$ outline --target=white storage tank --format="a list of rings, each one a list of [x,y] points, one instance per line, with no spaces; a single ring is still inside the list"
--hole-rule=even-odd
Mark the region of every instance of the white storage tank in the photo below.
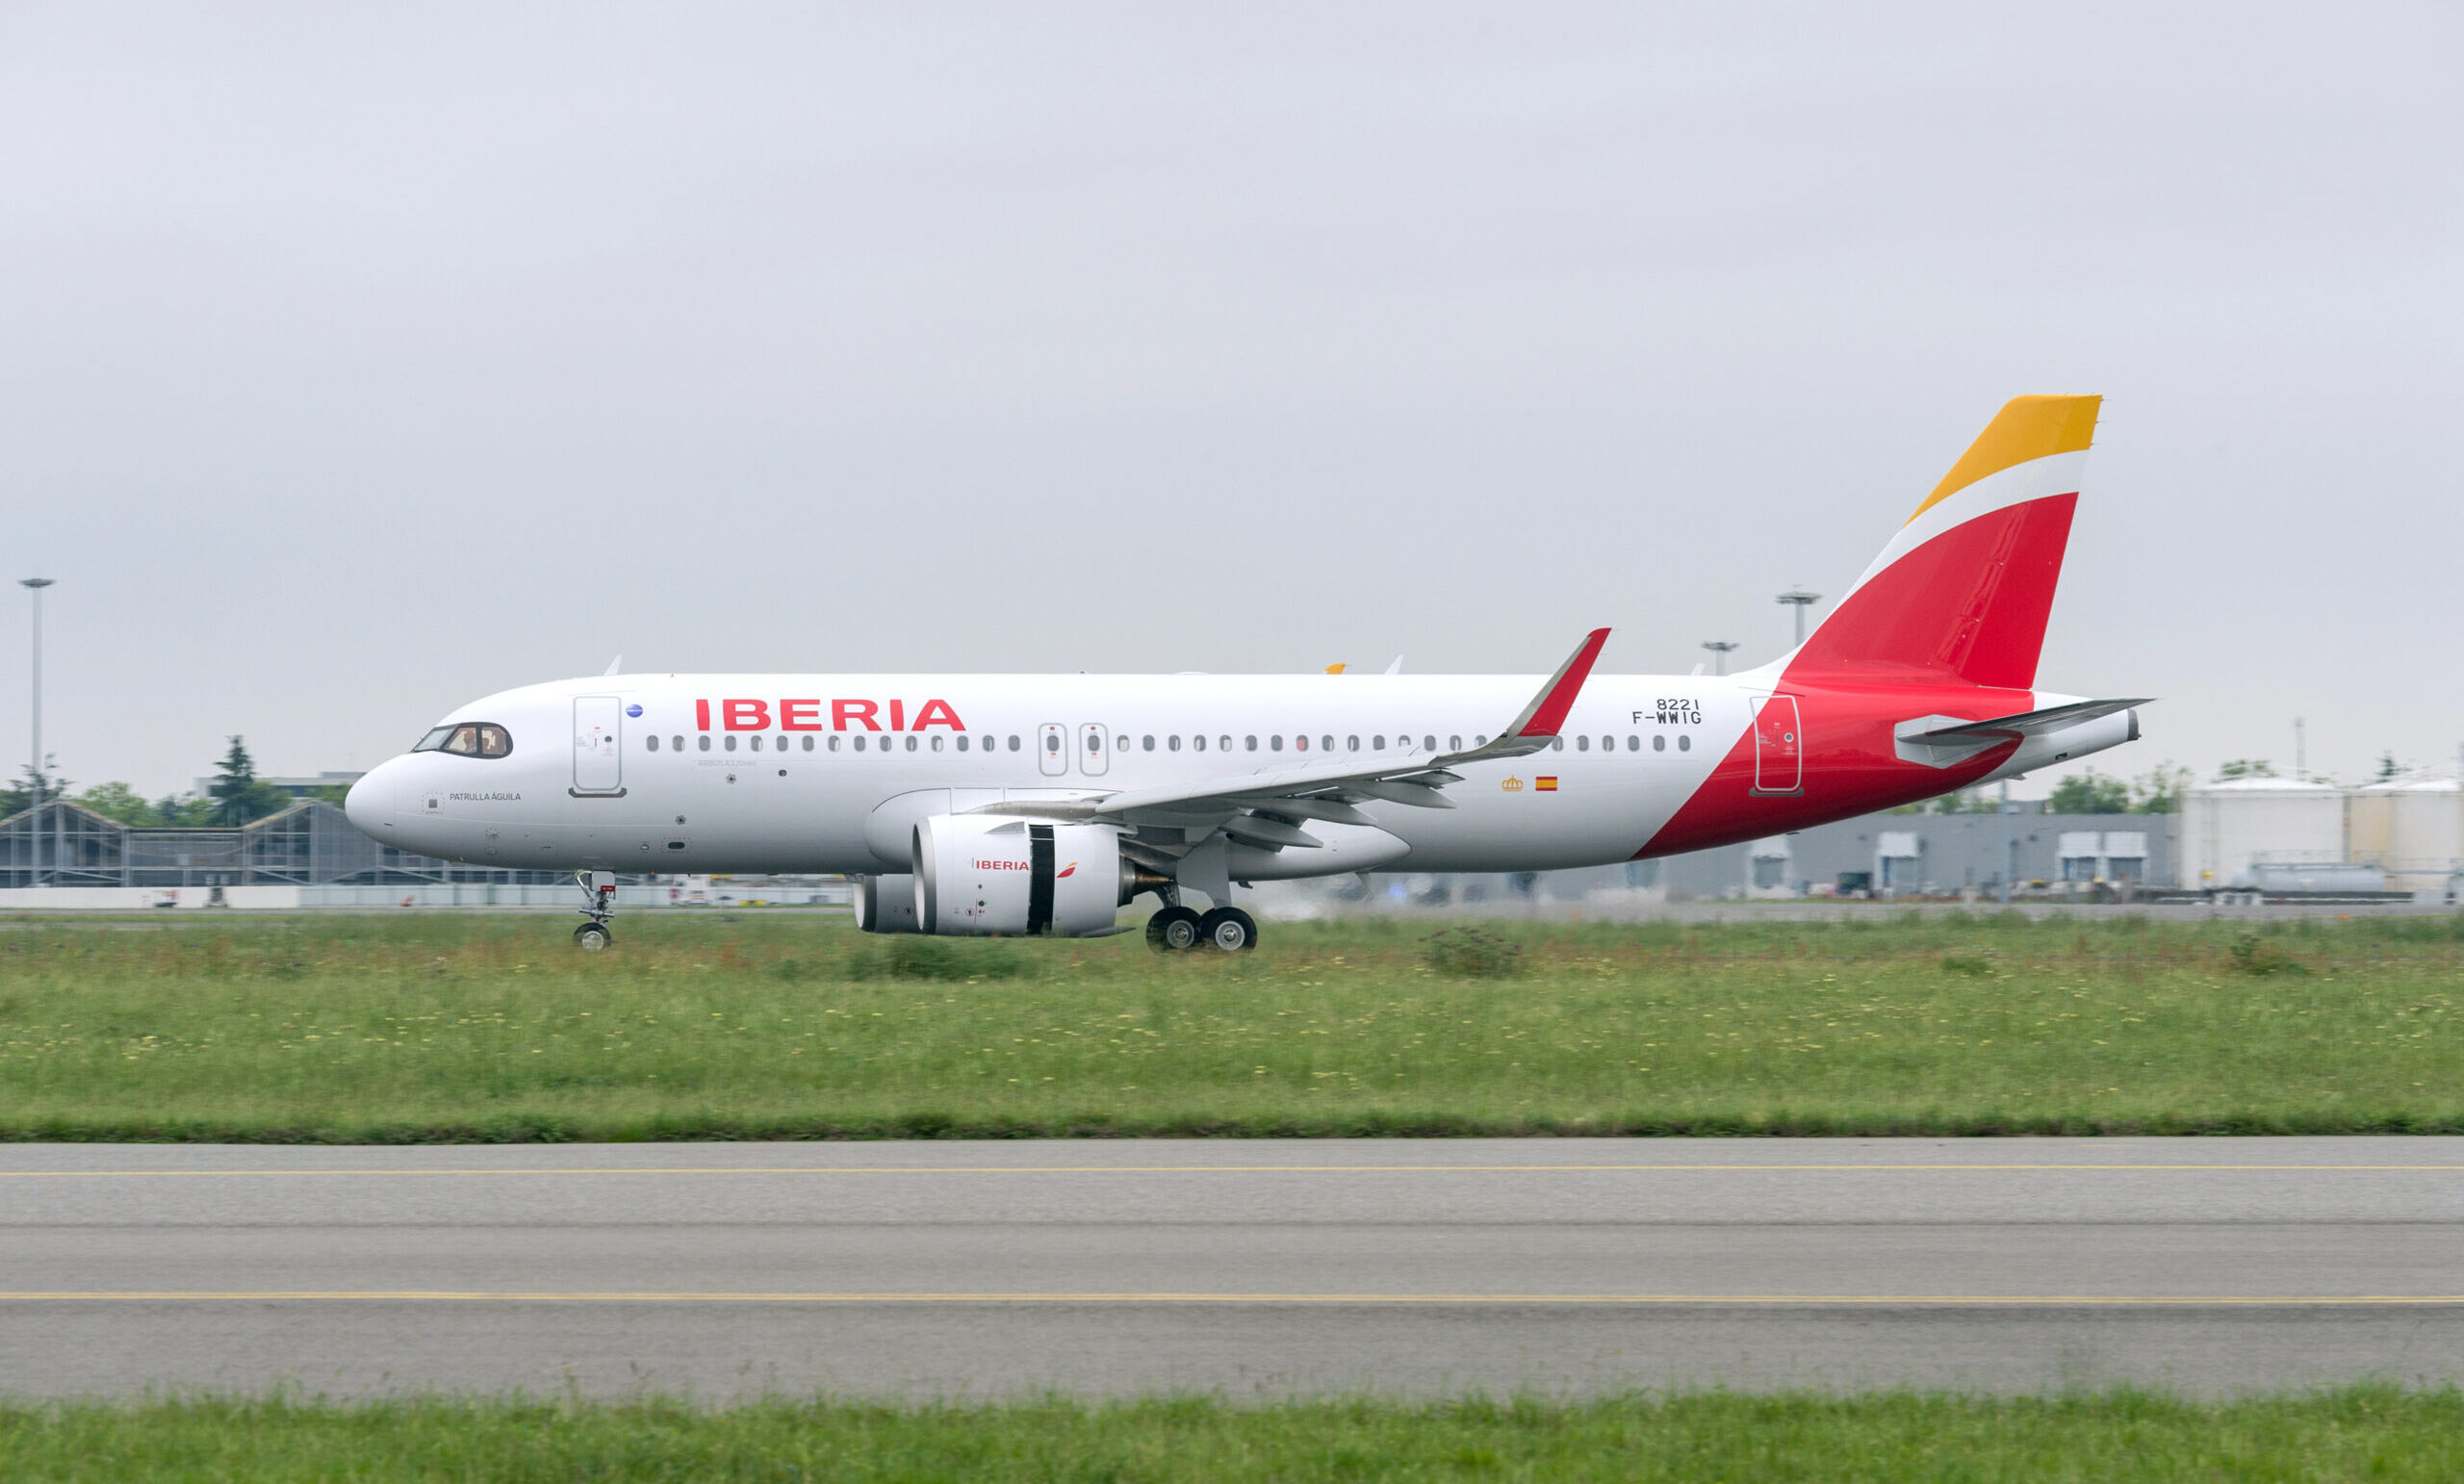
[[[2251,884],[2250,868],[2255,864],[2331,864],[2347,860],[2346,792],[2335,785],[2276,778],[2242,778],[2188,788],[2182,796],[2176,866],[2177,885],[2192,889]]]
[[[2451,879],[2464,870],[2464,791],[2453,779],[2412,777],[2386,780],[2352,790],[2349,800],[2349,858],[2377,865],[2385,872],[2390,889],[2445,893]]]

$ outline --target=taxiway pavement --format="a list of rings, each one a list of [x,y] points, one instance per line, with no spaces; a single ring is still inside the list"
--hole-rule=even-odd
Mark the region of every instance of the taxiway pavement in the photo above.
[[[1057,1386],[1086,1393],[1589,1393],[1633,1387],[1920,1386],[2012,1391],[2140,1382],[2208,1394],[2377,1378],[2412,1383],[2464,1378],[2464,1139],[1509,1140],[972,1142],[371,1148],[0,1145],[0,1394],[63,1395],[293,1385],[310,1394],[479,1391],[984,1396]]]

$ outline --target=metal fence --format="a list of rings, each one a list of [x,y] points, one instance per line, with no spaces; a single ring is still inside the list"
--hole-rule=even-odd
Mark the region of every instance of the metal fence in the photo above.
[[[183,887],[351,884],[372,886],[483,885],[552,885],[570,882],[562,872],[480,867],[446,861],[384,846],[356,830],[341,810],[321,801],[310,800],[237,828],[166,828],[124,825],[69,802],[51,802],[0,820],[0,887]]]

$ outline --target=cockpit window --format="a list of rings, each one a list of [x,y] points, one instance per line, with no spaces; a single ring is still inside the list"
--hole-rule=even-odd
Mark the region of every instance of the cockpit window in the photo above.
[[[509,755],[511,749],[509,734],[505,729],[496,724],[467,723],[439,727],[426,733],[412,752],[442,752],[457,755],[494,758]]]

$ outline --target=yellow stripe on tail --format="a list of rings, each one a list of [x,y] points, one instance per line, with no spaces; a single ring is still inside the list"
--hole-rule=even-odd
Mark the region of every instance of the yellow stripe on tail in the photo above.
[[[1927,510],[1961,490],[2000,471],[2051,454],[2082,450],[2090,448],[2101,402],[2099,396],[2024,396],[2011,399],[1909,519],[1912,523]]]

